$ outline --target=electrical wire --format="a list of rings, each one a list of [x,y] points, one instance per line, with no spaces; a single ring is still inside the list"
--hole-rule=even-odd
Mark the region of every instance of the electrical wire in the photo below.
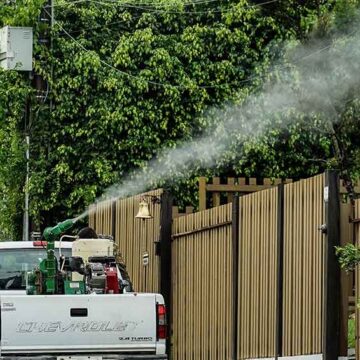
[[[193,86],[177,85],[171,84],[167,84],[145,79],[139,76],[131,74],[127,72],[121,70],[103,60],[99,58],[99,62],[105,66],[117,72],[122,75],[132,79],[139,80],[143,81],[149,84],[165,88],[189,89]],[[334,44],[330,44],[323,47],[292,61],[291,63],[285,64],[284,63],[276,64],[273,67],[278,69],[287,68],[292,65],[299,63],[332,47]],[[86,53],[91,53],[95,52],[99,56],[94,50],[90,50],[85,47],[67,31],[64,28],[60,23],[56,21],[55,24],[57,24],[64,34],[68,36],[73,42],[75,44]],[[268,75],[254,75],[245,79],[237,81],[238,84],[248,83],[258,79],[264,79]],[[228,82],[223,84],[215,85],[197,85],[196,88],[201,89],[212,89],[219,88],[230,85]],[[355,34],[358,30],[356,29],[345,37],[349,37]],[[48,13],[46,9],[44,11]]]
[[[150,80],[147,80],[138,76],[128,73],[119,69],[103,60],[99,58],[100,63],[109,68],[127,77],[137,80],[141,80],[149,84],[162,87],[178,88],[183,89],[188,89],[191,87],[190,86],[167,84],[166,84]],[[86,48],[70,34],[57,22],[55,22],[70,39],[80,48],[85,52],[88,53],[94,52],[93,51]],[[197,86],[197,88],[216,88],[221,87],[227,85],[225,84],[220,84],[222,85],[201,86]]]
[[[160,10],[149,8],[144,7],[136,5],[125,4],[118,5],[125,8],[147,11],[150,13],[154,13],[177,14],[185,14],[189,15],[196,14],[204,14],[223,13],[227,13],[233,11],[237,6],[237,4],[230,7],[226,9],[209,9],[205,11],[180,11],[164,10]],[[253,8],[262,6],[280,1],[278,0],[270,0],[265,2],[257,4],[242,7],[242,9]],[[113,5],[106,2],[94,0],[88,0],[94,3],[96,3],[100,5],[113,6]]]
[[[170,84],[166,84],[150,80],[145,79],[136,75],[131,74],[127,72],[121,70],[103,60],[99,58],[99,62],[105,66],[129,78],[143,81],[149,84],[161,87],[168,88],[188,89],[193,88],[190,86],[178,85]],[[75,44],[85,52],[88,53],[95,52],[92,50],[90,50],[85,47],[67,31],[64,28],[59,22],[55,21],[54,24],[57,24],[64,34],[68,36]],[[205,89],[212,89],[224,87],[229,85],[229,82],[224,84],[214,85],[197,85],[196,88]],[[238,81],[237,83],[247,83],[252,81],[252,80],[257,78],[255,75],[246,79]],[[45,9],[43,10],[49,14],[47,10]]]
[[[223,13],[227,13],[232,11],[236,8],[238,4],[236,4],[226,9],[209,9],[205,11],[204,10],[200,11],[179,11],[165,10],[161,10],[154,8],[146,7],[137,5],[133,5],[129,3],[124,3],[112,2],[92,0],[78,0],[84,2],[96,3],[96,4],[108,6],[117,6],[128,9],[134,9],[146,11],[150,13],[155,13],[178,14],[189,14],[187,15],[196,14],[204,14]],[[274,3],[281,0],[269,0],[264,2],[245,6],[242,7],[242,9],[254,8],[263,6]]]
[[[229,9],[219,10],[220,9],[213,10],[209,9],[208,11],[170,11],[153,9],[145,7],[141,7],[127,3],[119,3],[111,0],[109,1],[87,0],[78,0],[70,3],[54,5],[55,6],[66,6],[71,4],[86,3],[95,3],[101,5],[109,6],[112,4],[116,5],[123,6],[128,9],[134,8],[141,9],[150,13],[159,13],[182,14],[200,14],[217,13],[228,12],[235,8],[235,5]],[[269,0],[261,3],[249,5],[242,8],[248,8],[257,7],[280,1],[281,0]],[[216,2],[220,0],[199,0],[199,1],[184,3],[181,5],[200,4],[205,3]],[[89,28],[85,28],[77,30],[69,31],[67,32],[70,34],[80,33],[83,29],[86,31],[95,29],[103,27],[103,25],[99,25],[94,27]],[[120,24],[126,22],[126,20],[123,20],[114,22],[110,23],[104,25],[106,26]],[[132,20],[140,18],[142,15],[130,19]]]
[[[118,21],[112,22],[104,24],[100,24],[96,26],[88,28],[82,28],[78,30],[76,30],[68,31],[69,34],[74,34],[79,33],[83,31],[87,31],[105,27],[113,25],[117,25],[120,24],[125,23],[129,20],[120,20]],[[138,19],[142,17],[142,15],[138,15],[140,16],[131,17],[133,18],[129,19],[131,21]],[[111,31],[113,30],[108,29]]]
[[[197,0],[199,1],[185,2],[181,3],[178,5],[187,6],[193,6],[217,2],[222,1],[220,0]],[[170,4],[156,2],[152,2],[148,1],[150,2],[140,2],[136,3],[136,5],[143,6],[152,6],[150,5],[157,7],[166,7]],[[55,4],[52,6],[57,7],[63,7],[70,6],[74,4],[84,3],[89,2],[91,2],[91,0],[77,0],[75,1],[69,2],[61,4]],[[108,0],[105,2],[112,3],[118,3],[117,1],[113,0]],[[123,4],[129,4],[125,2],[124,2]]]

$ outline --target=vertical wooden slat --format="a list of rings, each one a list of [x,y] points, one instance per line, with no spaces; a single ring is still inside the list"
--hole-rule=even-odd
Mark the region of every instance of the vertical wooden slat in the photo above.
[[[199,177],[199,210],[201,211],[206,209],[206,178],[204,177]]]
[[[227,194],[227,203],[229,203],[233,202],[234,194],[235,193],[229,192]],[[235,178],[231,177],[227,178],[227,184],[230,185],[236,184],[235,183]]]
[[[316,254],[314,251],[314,241],[311,240],[317,237],[314,234],[314,228],[316,232],[316,224],[314,221],[314,202],[313,200],[315,188],[315,179],[310,177],[309,181],[309,185],[307,197],[307,209],[306,214],[308,214],[308,240],[307,244],[308,248],[308,274],[307,279],[308,285],[308,296],[307,300],[309,309],[307,323],[307,333],[311,334],[311,337],[309,339],[309,345],[307,349],[307,353],[311,353],[315,347],[315,337],[314,330],[312,326],[312,320],[314,317],[315,309],[313,305],[314,297],[314,292],[315,290],[313,280],[313,274],[316,270],[315,264]]]
[[[276,309],[275,330],[276,332],[275,337],[274,354],[276,358],[280,357],[282,355],[283,333],[283,282],[284,267],[283,265],[284,249],[284,185],[279,185],[277,190],[278,194],[277,199],[272,199],[272,203],[276,205],[277,214],[276,233],[276,247],[274,246],[274,251],[270,252],[273,257],[276,250],[276,257],[275,261],[276,265],[276,293],[275,297],[276,301]],[[271,262],[272,266],[274,266],[274,262]]]
[[[201,280],[201,261],[199,261],[205,254],[201,251],[202,249],[201,239],[197,235],[194,242],[195,252],[195,261],[194,266],[195,270],[194,275],[194,284],[195,288],[194,291],[195,311],[195,323],[194,325],[196,329],[194,337],[200,341],[195,341],[194,352],[194,359],[201,359],[201,345],[202,347],[201,340],[202,336],[201,329],[201,313],[202,303]],[[195,224],[195,227],[199,227],[199,219],[197,216]],[[179,241],[185,241],[180,239],[179,239]]]
[[[303,336],[303,334],[309,334],[307,327],[307,320],[311,309],[308,305],[309,293],[308,289],[309,289],[308,275],[309,271],[311,271],[310,267],[312,254],[308,251],[308,245],[310,236],[309,221],[309,217],[303,215],[303,227],[302,225],[303,231],[302,242],[303,264],[302,292],[302,302],[303,306],[302,317],[302,323],[301,332],[303,341],[302,341],[300,349],[300,353],[304,353],[306,354],[310,353],[309,346],[309,342],[312,340],[307,336]],[[303,214],[309,214],[309,190],[312,190],[308,185],[308,179],[303,182],[302,196],[303,208]]]
[[[301,316],[302,305],[300,299],[301,301],[302,283],[301,285],[302,272],[302,268],[301,263],[302,259],[301,242],[301,234],[300,234],[302,227],[301,221],[301,217],[303,213],[303,205],[300,198],[300,188],[301,184],[299,181],[295,186],[296,195],[295,200],[295,204],[298,204],[295,209],[295,213],[296,219],[295,228],[296,232],[295,237],[295,246],[296,252],[294,258],[296,259],[295,263],[296,265],[295,278],[296,278],[294,286],[295,294],[295,304],[294,310],[296,314],[294,324],[293,322],[294,328],[295,351],[295,355],[299,355],[301,353],[300,350],[302,338],[301,337],[301,325],[302,321]]]
[[[190,206],[186,206],[185,210],[186,214],[190,214],[193,213],[194,209],[194,207]]]
[[[246,183],[246,178],[238,178],[238,184],[241,185],[245,185]]]
[[[257,179],[255,178],[249,178],[249,185],[256,185],[257,183]]]
[[[251,343],[250,339],[252,335],[251,331],[252,321],[250,304],[247,298],[252,296],[251,289],[251,276],[250,278],[252,263],[252,258],[251,254],[252,252],[252,248],[248,239],[249,235],[252,231],[252,221],[249,220],[253,218],[252,217],[250,203],[250,197],[244,197],[245,205],[246,206],[245,210],[247,214],[248,223],[247,224],[246,233],[244,233],[243,241],[246,247],[246,259],[243,259],[247,266],[244,269],[244,278],[246,286],[243,293],[244,297],[241,299],[245,304],[246,328],[243,333],[244,338],[245,351],[243,357],[251,357]]]
[[[220,206],[220,192],[213,192],[212,197],[212,207],[215,207]],[[218,177],[213,177],[213,184],[215,185],[219,185],[220,183],[220,178]]]
[[[259,284],[259,330],[259,348],[258,352],[262,358],[263,357],[266,356],[267,346],[265,339],[265,334],[269,331],[268,327],[267,318],[266,304],[269,300],[268,295],[265,289],[266,285],[266,281],[265,272],[267,272],[267,256],[266,247],[269,242],[268,239],[264,240],[264,234],[265,220],[269,220],[262,215],[265,211],[264,208],[266,200],[264,196],[269,192],[261,192],[258,193],[259,205],[259,209],[258,209],[260,217],[259,222],[259,241],[260,239],[259,256],[260,261],[259,266],[259,275],[260,279]]]
[[[238,308],[239,292],[238,294],[240,273],[239,268],[239,228],[240,224],[239,201],[239,197],[237,196],[232,198],[232,255],[232,266],[231,270],[232,274],[232,290],[233,294],[232,299],[232,318],[237,320],[239,311],[238,312]],[[235,359],[238,357],[238,325],[237,321],[233,321],[232,333],[233,335],[232,344],[232,348],[231,357]],[[220,243],[217,251],[219,254],[221,250]],[[226,234],[222,235],[226,237]],[[226,288],[224,292],[225,294]]]
[[[251,284],[252,284],[250,292],[253,300],[250,304],[250,309],[251,323],[250,321],[251,329],[251,338],[253,339],[250,344],[250,356],[253,357],[257,352],[258,335],[257,326],[257,322],[258,308],[257,303],[258,299],[258,295],[257,293],[259,288],[257,279],[259,274],[258,269],[257,261],[258,247],[259,242],[258,239],[258,228],[256,206],[257,208],[257,197],[253,194],[249,196],[251,196],[252,204],[251,212],[252,220],[253,248],[253,252],[251,254],[252,261],[251,274]],[[249,233],[247,241],[249,241]]]
[[[323,244],[320,233],[314,237],[314,263],[315,267],[314,276],[314,281],[315,299],[313,299],[314,307],[313,325],[315,334],[313,334],[314,340],[314,351],[322,352],[321,347],[322,328],[321,324],[322,314],[321,307],[322,309],[322,282],[321,280],[323,271],[321,262],[322,256],[322,250]],[[323,222],[322,215],[323,208],[322,203],[322,195],[318,188],[322,189],[323,185],[318,178],[315,178],[314,192],[315,226],[316,227]]]
[[[179,215],[179,207],[177,206],[173,206],[172,210],[172,214],[173,218],[177,218]]]
[[[279,201],[280,196],[279,189],[270,190],[272,194],[271,207],[270,205],[271,213],[271,226],[270,230],[272,242],[271,270],[270,273],[271,278],[274,279],[277,277],[278,262],[280,261],[278,252],[277,251],[277,241],[279,237],[278,232],[282,229],[279,229],[277,220],[276,216],[279,216],[281,203]],[[276,287],[272,287],[272,293],[270,307],[269,311],[271,315],[272,323],[275,324],[272,331],[270,335],[269,340],[273,345],[273,349],[272,354],[275,358],[276,354],[276,350],[274,342],[276,338],[276,308],[278,299],[276,295],[282,293],[282,289],[278,290],[278,283]],[[282,321],[279,324],[280,327],[282,325]],[[283,263],[282,265],[280,269],[283,268]],[[282,317],[281,313],[278,315]],[[284,221],[282,218],[282,224]],[[275,308],[275,311],[271,310]],[[283,238],[282,241],[283,244]],[[282,332],[281,335],[282,338]],[[278,350],[281,351],[281,349]]]

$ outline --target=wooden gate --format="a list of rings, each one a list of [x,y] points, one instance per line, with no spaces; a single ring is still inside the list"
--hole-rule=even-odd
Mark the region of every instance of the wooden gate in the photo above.
[[[324,266],[325,252],[325,237],[319,229],[321,225],[325,223],[325,211],[323,195],[325,182],[324,174],[315,177],[290,184],[285,185],[284,194],[284,254],[283,289],[283,328],[282,355],[287,356],[322,353],[323,329],[322,330],[324,298],[324,280],[325,270]]]
[[[238,210],[239,221],[238,254],[238,290],[237,307],[238,311],[237,324],[238,337],[237,342],[238,346],[237,353],[239,358],[243,359],[248,358],[271,357],[275,356],[276,324],[277,282],[277,229],[278,201],[278,188],[257,192],[240,198]]]
[[[232,352],[233,330],[231,325],[234,317],[233,307],[232,264],[232,231],[231,227],[232,219],[231,204],[177,218],[173,220],[172,241],[172,344],[172,359],[176,360],[225,359],[232,359]]]

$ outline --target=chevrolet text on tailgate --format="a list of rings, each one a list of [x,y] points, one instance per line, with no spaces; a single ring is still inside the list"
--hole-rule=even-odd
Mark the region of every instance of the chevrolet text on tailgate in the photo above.
[[[5,278],[4,285],[0,291],[1,321],[1,340],[0,347],[2,359],[30,358],[53,359],[167,359],[166,350],[166,310],[163,297],[159,294],[133,292],[123,264],[117,260],[117,255],[111,239],[76,239],[72,244],[72,256],[66,257],[59,244],[55,244],[55,239],[72,226],[75,220],[67,220],[54,227],[45,229],[44,236],[46,243],[46,256],[40,257],[40,264],[31,271],[16,272],[16,265],[9,278]],[[12,248],[0,248],[0,259],[4,252]],[[21,285],[11,288],[15,281]],[[26,292],[22,289],[25,283]]]

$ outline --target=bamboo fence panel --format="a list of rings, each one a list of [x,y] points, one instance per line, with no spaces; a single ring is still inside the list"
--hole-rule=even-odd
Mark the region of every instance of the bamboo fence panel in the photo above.
[[[120,251],[127,266],[128,271],[136,291],[145,292],[159,292],[160,286],[160,268],[159,257],[155,253],[155,242],[159,241],[160,233],[160,216],[161,208],[160,204],[154,204],[149,200],[149,206],[150,212],[153,217],[150,219],[136,219],[135,217],[139,209],[139,202],[144,195],[149,195],[161,197],[162,190],[157,190],[134,196],[129,198],[116,200],[116,219],[115,236]],[[143,264],[143,256],[146,252],[149,256],[149,263],[145,267]]]
[[[104,201],[93,205],[89,206],[89,226],[93,228],[98,234],[107,235],[112,235],[113,215],[113,201]]]
[[[283,289],[283,347],[282,352],[283,356],[289,356],[322,353],[322,337],[324,269],[324,244],[323,237],[318,228],[324,221],[324,203],[323,199],[324,175],[319,175],[312,178],[285,185],[284,234],[284,266]]]
[[[159,241],[160,233],[160,216],[161,208],[160,204],[155,204],[149,200],[149,208],[153,218],[144,220],[135,218],[139,208],[139,203],[142,197],[149,195],[161,197],[163,191],[160,189],[123,199],[109,202],[102,202],[90,207],[89,212],[89,226],[93,227],[97,233],[114,235],[120,252],[125,263],[135,290],[140,292],[159,292],[160,284],[160,262],[159,257],[155,253],[155,242]],[[149,263],[145,267],[143,264],[143,256],[146,252],[149,256]],[[115,234],[111,233],[115,228]]]
[[[232,304],[232,231],[231,226],[232,206],[230,204],[173,219],[172,243],[172,360],[204,360],[231,359],[233,309]]]
[[[275,335],[276,319],[277,287],[276,283],[277,277],[276,271],[277,267],[277,200],[278,188],[274,188],[244,196],[239,199],[240,214],[239,225],[239,265],[238,288],[238,317],[237,321],[238,335],[239,358],[250,358],[271,357],[275,356]]]
[[[88,215],[89,217],[88,221],[89,227],[91,227],[95,229],[96,209],[96,204],[94,204],[89,206],[89,211]]]

